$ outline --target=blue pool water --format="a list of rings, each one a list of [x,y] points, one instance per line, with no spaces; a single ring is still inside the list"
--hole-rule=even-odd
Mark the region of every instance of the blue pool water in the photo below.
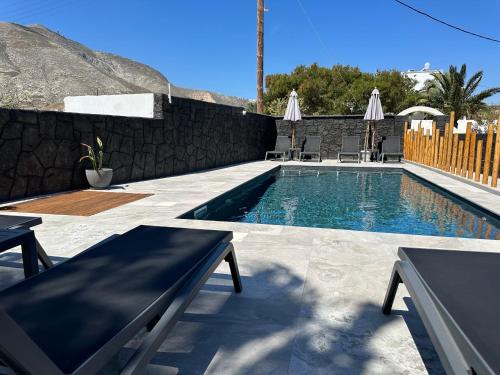
[[[325,168],[315,169],[288,169],[282,168],[246,184],[206,205],[207,209],[197,213],[198,218],[210,220],[343,229],[363,231],[494,239],[500,239],[500,223],[499,219],[476,207],[471,205],[432,185],[399,169],[383,170],[369,170],[363,169],[337,170]],[[183,217],[193,217],[192,211]]]

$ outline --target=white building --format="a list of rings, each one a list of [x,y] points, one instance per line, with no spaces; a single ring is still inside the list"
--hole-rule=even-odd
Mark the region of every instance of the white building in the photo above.
[[[479,133],[486,133],[487,129],[485,131],[484,127],[474,120],[467,120],[465,118],[457,121],[457,127],[454,128],[453,131],[454,134],[466,134],[467,123],[471,123],[472,129]],[[422,120],[412,119],[410,125],[412,130],[416,131],[420,128],[423,128],[424,134],[428,135],[432,135],[432,128],[433,120]]]
[[[87,96],[69,96],[64,98],[64,111],[67,112],[88,114],[107,115],[137,117],[154,118],[155,112],[155,97],[153,93],[145,93],[143,94],[128,94],[106,95],[95,96],[91,95]]]
[[[417,81],[414,87],[415,90],[419,91],[425,88],[425,84],[427,81],[435,79],[432,74],[435,73],[443,73],[439,70],[432,70],[430,67],[430,62],[425,62],[423,69],[419,70],[415,70],[411,69],[405,72],[402,72],[403,75],[409,78],[413,79]]]

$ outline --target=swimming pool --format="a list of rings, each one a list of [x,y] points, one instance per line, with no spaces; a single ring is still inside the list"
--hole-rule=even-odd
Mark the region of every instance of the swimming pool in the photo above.
[[[279,167],[185,214],[180,217],[208,220],[343,229],[363,231],[491,239],[500,239],[500,218],[455,196],[436,186],[419,178],[400,168],[343,168],[327,167],[305,168]]]

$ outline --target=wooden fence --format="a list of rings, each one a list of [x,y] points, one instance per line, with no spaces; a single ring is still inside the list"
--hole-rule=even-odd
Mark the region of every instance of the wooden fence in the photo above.
[[[453,133],[455,116],[453,111],[450,115],[450,123],[445,125],[444,134],[440,134],[440,129],[433,123],[431,134],[420,127],[416,130],[408,129],[408,123],[405,123],[404,136],[404,159],[435,168],[485,184],[489,184],[493,187],[497,187],[500,164],[500,117],[497,126],[496,136],[493,123],[489,125],[486,140],[486,147],[483,155],[483,140],[477,140],[477,134],[471,128],[471,123],[467,124],[465,139],[460,139],[459,134]]]

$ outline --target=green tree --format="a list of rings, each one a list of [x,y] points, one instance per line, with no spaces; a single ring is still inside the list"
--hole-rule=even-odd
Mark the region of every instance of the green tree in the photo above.
[[[362,114],[366,109],[373,88],[377,87],[381,93],[384,111],[396,113],[408,107],[417,103],[420,98],[418,93],[413,90],[414,82],[395,71],[379,71],[375,73],[366,73],[361,71],[356,67],[341,65],[335,65],[331,68],[321,67],[317,63],[309,66],[300,65],[289,74],[275,74],[266,76],[266,85],[267,89],[265,95],[266,112],[275,115],[281,115],[285,112],[279,112],[285,104],[292,89],[296,89],[303,106],[301,108],[304,113],[312,115],[331,114]]]
[[[256,101],[249,101],[245,109],[248,112],[256,112]]]
[[[288,97],[281,97],[273,100],[266,105],[266,113],[270,115],[277,116],[283,116],[286,110],[288,102]],[[309,113],[309,110],[303,99],[300,96],[298,99],[299,105],[301,112],[305,114]]]
[[[496,120],[498,120],[500,113],[500,106],[498,105],[487,105],[476,114],[474,119],[481,123],[488,124],[492,123]]]
[[[374,77],[374,86],[376,86],[380,92],[380,95],[383,102],[383,106],[385,111],[397,114],[401,111],[417,104],[421,104],[423,100],[423,95],[413,89],[415,85],[414,81],[401,74],[399,71],[392,70],[390,71],[378,71]]]
[[[446,113],[454,111],[457,120],[466,115],[469,119],[486,108],[487,104],[483,101],[491,96],[500,92],[500,87],[494,87],[475,93],[483,77],[483,71],[479,71],[475,73],[467,80],[467,69],[466,64],[463,64],[459,71],[456,66],[451,65],[447,73],[434,73],[434,80],[428,82],[426,89],[427,93],[427,104]]]

